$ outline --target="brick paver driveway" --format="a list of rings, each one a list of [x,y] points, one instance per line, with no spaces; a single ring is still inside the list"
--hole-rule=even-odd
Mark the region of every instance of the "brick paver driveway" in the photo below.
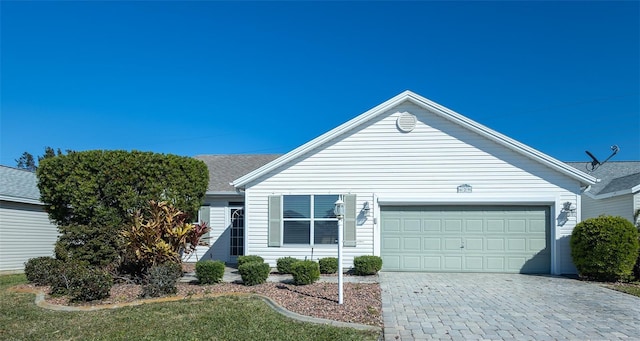
[[[610,290],[594,284],[561,277],[519,275],[515,274],[417,273],[382,272],[379,277],[382,291],[382,304],[385,340],[431,340],[435,339],[464,340],[640,340],[640,298]]]

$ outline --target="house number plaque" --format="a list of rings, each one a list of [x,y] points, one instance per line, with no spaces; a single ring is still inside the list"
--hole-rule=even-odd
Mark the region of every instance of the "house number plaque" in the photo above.
[[[464,184],[457,187],[457,193],[471,193],[472,191],[472,186],[468,184]]]

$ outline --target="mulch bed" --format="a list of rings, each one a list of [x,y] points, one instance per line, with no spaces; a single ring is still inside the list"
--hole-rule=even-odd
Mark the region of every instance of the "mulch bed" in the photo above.
[[[336,283],[317,283],[301,286],[284,283],[275,283],[270,282],[250,287],[235,283],[221,283],[213,285],[200,285],[189,283],[179,283],[177,296],[188,298],[192,296],[231,293],[250,293],[263,295],[268,297],[287,310],[303,315],[345,322],[365,324],[382,327],[381,308],[381,296],[379,284],[375,283],[344,283],[344,304],[338,305],[338,289]],[[109,298],[99,301],[87,302],[83,305],[120,304],[140,300],[141,285],[132,284],[115,284],[111,290]],[[47,295],[46,299],[47,303],[62,305],[82,305],[69,302],[67,297],[52,297]],[[26,288],[35,288],[32,284],[21,285]],[[49,287],[38,287],[48,293]]]

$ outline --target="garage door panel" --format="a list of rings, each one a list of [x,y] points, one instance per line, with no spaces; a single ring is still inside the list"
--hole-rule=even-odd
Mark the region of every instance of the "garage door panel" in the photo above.
[[[418,238],[403,238],[403,250],[410,252],[413,251],[421,251],[422,249],[421,244],[421,240]]]
[[[403,232],[407,232],[409,233],[414,232],[418,232],[422,231],[421,224],[421,219],[404,219],[403,221],[402,230]]]
[[[388,218],[383,221],[385,228],[386,232],[400,232],[401,220],[399,219]]]
[[[483,263],[484,261],[482,256],[467,256],[464,258],[465,262],[465,266],[464,268],[471,271],[475,271],[482,272],[484,269],[484,265]]]
[[[442,206],[438,207],[383,207],[381,215],[381,230],[383,269],[390,271],[442,271],[550,273],[549,209],[545,207],[466,207]]]
[[[423,269],[429,271],[442,271],[442,257],[438,256],[423,256],[422,259]]]
[[[419,271],[422,269],[421,258],[420,256],[406,256],[402,257],[402,264],[403,268],[408,270],[411,271]]]
[[[461,238],[445,238],[447,237],[443,238],[444,244],[444,250],[447,251],[460,251],[462,245],[462,241]]]
[[[439,238],[423,238],[423,247],[424,251],[439,251],[442,249],[441,246],[441,239]]]
[[[482,238],[465,238],[464,243],[464,248],[468,251],[480,251],[484,250],[484,239]]]
[[[504,257],[496,257],[488,256],[490,257],[485,257],[486,259],[486,267],[487,271],[494,272],[504,272],[505,270],[505,266]]]
[[[444,259],[444,269],[442,270],[449,271],[458,271],[462,270],[462,256],[445,256]]]
[[[444,223],[444,231],[447,232],[462,232],[462,228],[463,224],[462,220],[445,220]]]
[[[423,221],[423,231],[426,232],[441,232],[442,230],[441,226],[442,228],[441,220],[437,220],[425,219]]]
[[[382,241],[382,248],[384,251],[399,252],[401,249],[401,242],[399,237],[384,237]]]
[[[487,221],[487,232],[501,232],[499,233],[505,232],[504,224],[504,220],[498,220],[490,219],[488,220]]]
[[[508,219],[507,232],[510,233],[522,233],[526,232],[526,221],[524,220],[516,220],[510,219],[509,221]]]
[[[468,219],[465,223],[465,232],[470,233],[479,233],[483,232],[483,221],[481,220],[477,220]]]
[[[512,252],[526,252],[527,250],[526,246],[526,242],[525,238],[519,239],[512,238],[508,240],[507,245],[508,246],[507,251]]]
[[[505,243],[504,244],[504,239],[489,239],[488,237],[487,242],[487,251],[504,251],[504,247]]]

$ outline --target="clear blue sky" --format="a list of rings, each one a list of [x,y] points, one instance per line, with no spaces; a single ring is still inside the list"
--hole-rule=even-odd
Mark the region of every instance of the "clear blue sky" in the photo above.
[[[616,144],[622,149],[614,160],[640,160],[640,2],[165,2],[66,2],[1,2],[1,111],[0,164],[13,166],[24,150],[39,156],[47,146],[78,151],[96,149],[132,149],[184,155],[242,153],[285,153],[407,89],[417,93],[485,125],[563,161],[587,161],[586,149],[603,159],[611,153],[610,146]]]

